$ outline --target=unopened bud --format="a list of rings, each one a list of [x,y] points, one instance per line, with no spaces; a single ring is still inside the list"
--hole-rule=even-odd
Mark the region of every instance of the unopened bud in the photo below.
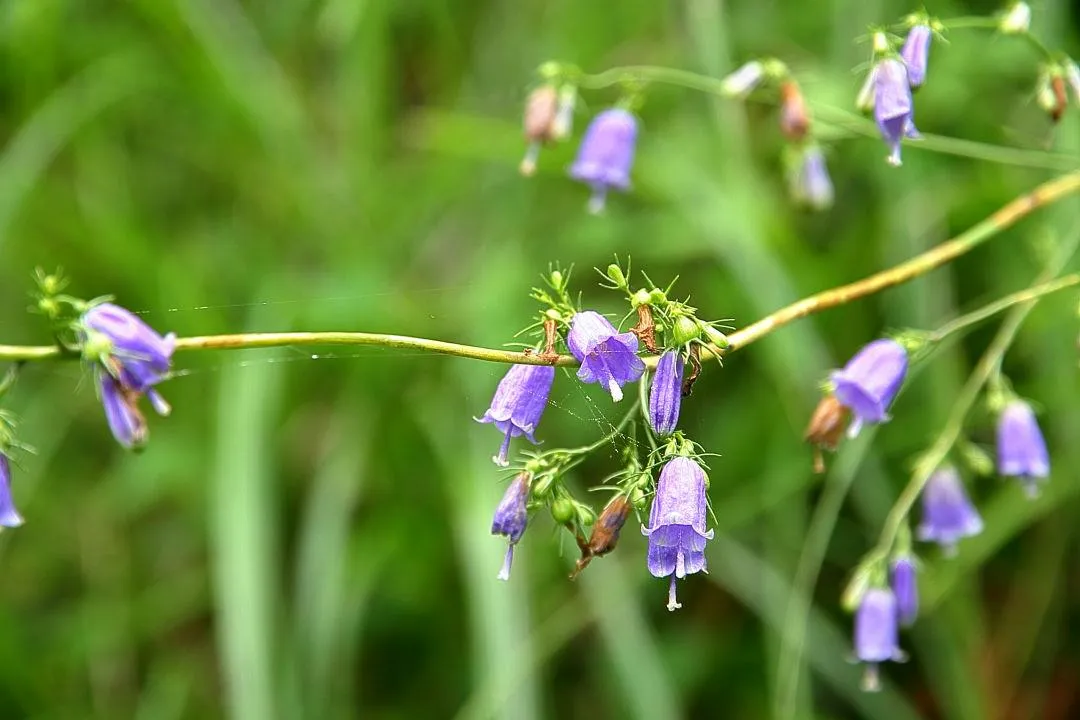
[[[617,287],[624,288],[627,286],[627,281],[624,272],[618,264],[613,263],[608,266],[606,273],[607,277],[613,281]]]
[[[995,465],[994,461],[988,453],[980,447],[970,442],[964,442],[958,445],[961,458],[967,467],[974,473],[979,476],[988,477],[995,474]]]
[[[536,482],[532,485],[532,497],[538,500],[544,500],[551,493],[555,479],[553,475],[548,474],[543,476]]]
[[[618,541],[620,532],[627,519],[631,509],[630,501],[625,494],[619,493],[613,497],[603,509],[593,529],[589,542],[589,548],[592,555],[597,556],[605,555],[614,549]]]
[[[635,487],[631,492],[630,497],[630,501],[635,509],[642,512],[646,511],[649,507],[649,500],[645,489],[641,487]]]
[[[797,83],[793,80],[786,80],[780,86],[780,127],[786,138],[792,141],[801,141],[809,131],[810,119],[806,104],[802,93]]]
[[[523,127],[525,139],[530,143],[520,166],[521,174],[528,176],[534,174],[540,146],[552,138],[552,132],[558,108],[558,93],[554,86],[547,83],[534,90],[527,99],[523,117]]]
[[[564,277],[562,273],[558,270],[553,270],[550,274],[550,282],[552,286],[557,289],[561,289],[563,286]]]
[[[561,525],[569,523],[575,517],[575,509],[573,501],[569,497],[561,496],[552,502],[551,507],[551,513],[555,522]]]
[[[999,22],[999,30],[1004,34],[1022,34],[1029,31],[1031,20],[1031,7],[1025,2],[1013,2],[1001,16]]]
[[[721,349],[726,349],[730,345],[726,334],[716,328],[715,326],[699,321],[699,326],[702,331],[710,342]]]
[[[633,295],[631,299],[631,306],[636,309],[636,308],[643,305],[649,305],[652,300],[649,291],[642,289],[638,289]]]
[[[891,48],[889,39],[886,33],[879,31],[873,33],[872,40],[872,48],[875,55],[883,55],[889,53]]]
[[[661,304],[667,302],[667,297],[665,292],[659,288],[653,288],[649,293],[650,302],[655,305]]]
[[[874,111],[876,79],[879,67],[875,64],[868,73],[858,94],[855,103],[857,109],[861,112],[868,114]]]
[[[577,90],[573,85],[566,85],[559,91],[556,114],[550,129],[550,139],[556,141],[561,140],[569,136],[572,128],[574,109],[576,104]]]
[[[679,316],[675,321],[672,333],[673,339],[677,345],[682,345],[691,341],[699,337],[701,331],[699,325],[693,318],[686,316]]]
[[[742,99],[748,96],[761,83],[765,76],[765,68],[762,62],[755,60],[747,63],[723,78],[721,82],[721,93],[728,97]]]

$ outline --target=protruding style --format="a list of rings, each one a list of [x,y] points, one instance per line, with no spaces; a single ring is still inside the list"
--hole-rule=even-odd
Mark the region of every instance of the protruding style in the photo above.
[[[670,577],[668,608],[671,612],[681,607],[677,600],[676,580],[700,571],[706,571],[705,543],[714,536],[713,530],[706,530],[707,503],[706,498],[706,474],[698,463],[689,457],[677,456],[668,461],[661,472],[651,510],[648,527],[642,526],[642,533],[648,537],[648,568],[655,577]]]
[[[622,385],[640,378],[646,366],[637,355],[638,339],[632,332],[619,333],[605,317],[593,311],[581,311],[573,316],[567,342],[570,352],[582,363],[577,375],[584,383],[598,383],[608,391],[616,403],[623,398]]]
[[[983,521],[965,492],[962,480],[954,466],[943,466],[932,474],[922,492],[923,519],[917,530],[918,540],[938,543],[947,555],[955,555],[958,540],[977,535],[983,531]]]
[[[497,387],[489,408],[477,421],[483,423],[493,423],[504,437],[498,453],[493,457],[493,461],[500,466],[507,466],[511,438],[525,435],[531,443],[537,444],[534,433],[546,407],[556,370],[552,366],[514,364],[507,372]]]
[[[1033,411],[1028,403],[1021,400],[1013,400],[1006,405],[999,417],[997,427],[997,463],[998,473],[1003,476],[1019,478],[1030,497],[1038,496],[1038,484],[1047,478],[1050,472],[1050,462],[1046,444]]]
[[[604,209],[607,195],[611,189],[626,191],[630,189],[630,171],[633,164],[638,128],[637,118],[624,108],[612,108],[602,112],[593,119],[586,131],[575,160],[569,171],[571,177],[589,185],[593,189],[589,206],[590,212],[599,213]]]

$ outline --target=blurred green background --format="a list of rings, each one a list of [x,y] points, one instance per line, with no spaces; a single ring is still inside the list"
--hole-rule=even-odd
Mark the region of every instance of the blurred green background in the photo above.
[[[574,548],[541,516],[530,525],[509,584],[495,580],[505,544],[487,532],[503,477],[489,461],[500,438],[478,423],[504,367],[428,354],[345,348],[178,354],[179,377],[163,387],[175,413],[151,420],[152,443],[142,455],[125,454],[111,439],[87,375],[74,362],[33,365],[3,402],[21,418],[19,439],[38,451],[21,455],[13,490],[27,525],[0,535],[0,718],[685,718],[990,718],[1075,717],[1080,711],[1077,522],[1080,459],[1075,296],[1057,295],[1037,307],[1005,362],[1018,392],[1038,402],[1055,472],[1042,498],[1028,503],[1017,484],[969,476],[988,528],[950,560],[925,547],[924,616],[902,642],[912,661],[886,668],[883,693],[862,694],[838,597],[847,574],[871,543],[916,454],[935,438],[958,390],[996,322],[954,344],[908,385],[888,426],[842,448],[825,483],[851,484],[815,583],[794,583],[821,485],[800,438],[825,373],[888,327],[929,327],[1030,283],[1039,270],[1039,243],[1075,233],[1080,202],[1071,198],[1030,218],[958,262],[908,285],[790,326],[702,374],[681,425],[710,451],[717,536],[708,549],[710,572],[681,584],[682,611],[665,611],[666,583],[646,573],[643,541],[631,519],[618,550],[569,583]],[[916,6],[899,2],[447,0],[2,0],[0,13],[0,342],[47,343],[41,318],[24,313],[34,266],[66,268],[80,297],[111,293],[158,329],[185,335],[249,330],[332,329],[394,332],[493,346],[508,342],[535,312],[527,292],[552,261],[573,266],[589,304],[615,311],[590,268],[627,255],[659,283],[675,275],[706,317],[731,317],[739,327],[799,297],[888,267],[952,236],[1055,173],[1021,162],[1005,165],[907,147],[903,169],[887,167],[879,140],[841,137],[826,148],[838,195],[835,209],[810,216],[786,201],[774,113],[668,87],[651,87],[644,107],[634,193],[612,197],[606,217],[584,212],[587,190],[564,177],[575,142],[544,152],[537,178],[521,179],[519,113],[536,65],[557,58],[596,72],[620,64],[664,64],[720,77],[747,58],[774,53],[795,67],[811,100],[848,108],[860,84],[867,26],[894,22]],[[1078,157],[1080,117],[1074,106],[1055,130],[1033,100],[1037,57],[1024,42],[960,30],[933,46],[928,85],[918,93],[916,119],[923,132]],[[619,412],[601,392],[560,374],[540,434],[549,448],[593,441]],[[1079,14],[1064,0],[1034,2],[1034,27],[1050,46],[1080,55]],[[780,642],[793,597],[813,599],[801,659]],[[614,468],[612,453],[600,453],[573,478],[582,494]],[[995,12],[995,2],[931,2],[940,17]],[[591,113],[618,99],[614,91],[586,93],[577,114],[576,140]],[[991,419],[976,411],[970,437],[989,446]],[[798,690],[789,699],[780,666],[798,667]]]

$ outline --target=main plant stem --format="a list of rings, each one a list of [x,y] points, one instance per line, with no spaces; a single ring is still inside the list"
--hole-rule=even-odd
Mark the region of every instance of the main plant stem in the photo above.
[[[726,350],[710,345],[703,348],[703,358],[718,357],[739,349],[798,319],[854,301],[916,278],[966,253],[1034,211],[1080,190],[1080,171],[1074,171],[1046,182],[1012,201],[967,231],[903,263],[860,280],[801,299],[729,335]],[[354,332],[284,332],[280,333],[248,333],[180,338],[175,342],[178,351],[332,345],[371,346],[418,350],[493,362],[540,365],[577,366],[578,362],[572,355],[562,355],[553,360],[537,354],[472,346],[437,340],[389,334]],[[22,346],[0,345],[0,360],[19,361],[40,361],[74,356],[62,353],[58,346]],[[655,367],[656,356],[644,359],[649,367]]]

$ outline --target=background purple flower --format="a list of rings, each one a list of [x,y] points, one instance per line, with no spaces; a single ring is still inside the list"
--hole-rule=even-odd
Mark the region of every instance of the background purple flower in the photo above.
[[[536,445],[534,433],[546,407],[555,374],[554,367],[543,365],[531,365],[515,364],[510,368],[497,387],[489,408],[477,422],[493,423],[504,436],[499,452],[493,459],[496,464],[503,466],[509,465],[507,458],[511,438],[523,435]]]
[[[612,188],[625,191],[630,188],[630,171],[633,163],[637,133],[637,121],[633,114],[623,108],[612,108],[599,113],[588,126],[574,162],[569,171],[570,177],[590,185],[594,191],[588,207],[593,212],[599,212],[604,208],[607,192]]]
[[[515,477],[506,490],[494,513],[491,530],[492,534],[498,534],[506,536],[508,540],[508,546],[503,565],[497,577],[501,580],[509,580],[513,559],[514,547],[521,538],[527,526],[528,518],[527,501],[531,484],[531,475],[524,471]]]
[[[681,403],[684,363],[678,350],[667,350],[660,357],[652,383],[649,401],[649,419],[651,427],[657,435],[664,436],[671,434],[675,429],[678,421]]]
[[[655,577],[670,577],[668,609],[672,611],[682,606],[677,602],[676,579],[706,569],[705,542],[713,537],[713,530],[706,530],[706,476],[699,464],[690,458],[678,456],[670,460],[662,469],[650,514],[649,527],[642,526],[642,533],[648,537],[648,568]]]
[[[894,165],[901,165],[901,141],[906,136],[918,136],[912,118],[913,108],[907,68],[902,61],[896,58],[886,58],[877,64],[874,76],[874,115],[881,135],[890,150],[888,161]]]
[[[25,522],[18,512],[14,504],[11,488],[11,469],[8,457],[0,450],[0,526],[11,528],[20,526]]]
[[[919,603],[916,574],[917,570],[914,559],[909,555],[904,555],[895,559],[891,566],[891,587],[897,601],[898,615],[901,624],[907,626],[912,624],[917,616]]]
[[[922,521],[917,530],[917,538],[922,541],[932,541],[941,545],[946,554],[955,554],[955,544],[961,539],[979,534],[983,528],[982,519],[965,492],[962,481],[956,469],[950,466],[945,466],[935,471],[929,479],[922,493],[923,516]]]
[[[903,346],[891,339],[879,339],[868,344],[852,357],[843,369],[831,372],[830,379],[834,386],[834,395],[840,403],[852,411],[854,419],[849,429],[849,435],[855,436],[863,424],[882,423],[889,419],[887,410],[902,385],[908,365],[907,353]]]
[[[1034,414],[1029,404],[1021,400],[1014,400],[1005,407],[998,420],[997,431],[997,462],[999,475],[1018,478],[1023,481],[1029,494],[1033,496],[1037,494],[1037,481],[1046,478],[1050,471],[1049,457],[1045,441]]]
[[[908,80],[911,88],[918,88],[924,83],[928,64],[928,54],[932,36],[931,28],[923,23],[911,27],[901,50],[901,56],[907,68]]]
[[[903,658],[903,654],[898,645],[898,611],[896,597],[889,588],[871,588],[866,591],[856,612],[854,620],[854,650],[856,658],[860,661],[868,664],[863,684],[864,690],[879,690],[877,663]]]
[[[804,150],[789,172],[789,186],[792,197],[795,201],[817,210],[824,210],[831,206],[834,200],[834,187],[826,165],[824,154],[818,146],[812,145]]]
[[[586,383],[597,383],[609,391],[616,403],[624,397],[621,388],[623,384],[637,380],[644,371],[645,367],[641,359],[637,357],[638,339],[633,333],[619,333],[607,319],[593,311],[577,312],[573,317],[567,343],[571,352],[582,364],[576,376]]]

